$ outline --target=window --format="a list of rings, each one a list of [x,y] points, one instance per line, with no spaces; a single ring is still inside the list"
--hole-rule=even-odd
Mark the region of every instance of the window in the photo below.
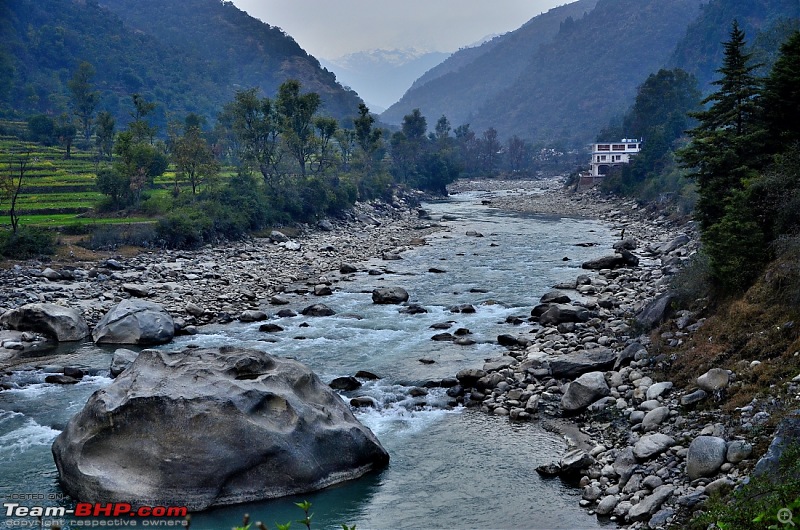
[[[612,146],[612,150],[615,151],[624,151],[625,149],[625,145],[623,144],[615,144]]]
[[[610,151],[610,145],[608,144],[598,144],[597,147],[597,151]]]
[[[638,144],[628,144],[628,149],[634,149],[638,148]]]
[[[603,155],[599,157],[600,160],[605,161],[606,159],[606,155]]]

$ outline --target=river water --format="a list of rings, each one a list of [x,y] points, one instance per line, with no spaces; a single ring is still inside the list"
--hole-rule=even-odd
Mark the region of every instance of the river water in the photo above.
[[[500,356],[504,350],[495,343],[498,333],[524,333],[529,327],[505,324],[508,315],[526,316],[541,294],[554,284],[580,275],[580,262],[597,255],[597,249],[574,246],[588,241],[608,249],[614,236],[610,228],[594,220],[530,216],[501,212],[481,204],[481,193],[464,193],[446,202],[426,205],[435,215],[449,214],[459,218],[446,229],[427,238],[430,244],[405,253],[400,261],[373,261],[363,267],[391,269],[378,277],[359,272],[351,282],[340,282],[332,296],[313,300],[297,295],[289,307],[296,310],[320,300],[338,313],[330,318],[273,318],[285,331],[269,334],[257,331],[261,323],[204,327],[199,335],[179,338],[162,349],[179,349],[191,343],[203,346],[236,345],[262,349],[276,355],[295,358],[309,365],[324,381],[365,369],[382,377],[343,397],[368,394],[378,402],[378,408],[356,411],[356,416],[375,433],[392,457],[388,469],[327,490],[303,496],[213,510],[193,515],[192,529],[227,529],[239,523],[244,512],[270,526],[302,518],[302,513],[293,503],[306,499],[312,502],[313,528],[341,528],[341,522],[363,529],[444,528],[596,528],[605,525],[579,507],[580,492],[556,479],[541,479],[534,467],[558,458],[566,446],[562,438],[540,428],[536,422],[517,424],[470,409],[448,407],[448,399],[441,389],[431,389],[427,396],[411,397],[410,389],[427,381],[450,377],[463,367],[480,367],[485,359]],[[106,375],[111,352],[86,343],[77,347],[79,364],[98,373],[71,387],[44,384],[45,370],[20,371],[4,377],[16,387],[0,393],[0,496],[6,501],[27,494],[44,495],[44,506],[72,505],[60,492],[49,446],[71,416],[81,408],[90,394],[112,382]],[[369,294],[377,286],[403,286],[429,313],[414,315],[398,314],[398,307],[373,305]],[[465,346],[429,340],[436,333],[431,324],[452,321],[451,331],[467,327],[477,344]],[[474,314],[452,313],[447,309],[457,304],[473,304],[477,310]],[[477,231],[484,237],[466,236],[467,231]],[[446,272],[428,272],[433,267]]]

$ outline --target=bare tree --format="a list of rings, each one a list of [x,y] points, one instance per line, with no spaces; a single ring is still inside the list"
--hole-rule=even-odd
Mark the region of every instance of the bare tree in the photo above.
[[[8,171],[0,177],[0,193],[10,202],[9,213],[13,233],[16,234],[19,226],[19,214],[17,210],[17,202],[22,189],[25,176],[31,161],[36,161],[36,159],[31,157],[32,152],[30,148],[29,149],[13,152],[9,158],[9,164]]]

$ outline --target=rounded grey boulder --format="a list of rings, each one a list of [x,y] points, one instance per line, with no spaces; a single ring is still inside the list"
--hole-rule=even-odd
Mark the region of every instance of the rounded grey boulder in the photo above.
[[[131,366],[110,385],[92,395],[82,410],[73,417],[53,444],[52,450],[62,486],[71,497],[84,502],[129,502],[132,498],[142,505],[169,505],[179,498],[191,511],[309,492],[355,478],[386,465],[390,457],[369,429],[359,423],[343,400],[305,366],[293,360],[277,358],[256,350],[227,347],[216,349],[189,349],[173,353],[144,349]]]
[[[609,395],[610,391],[602,372],[590,372],[580,376],[579,378],[569,384],[561,400],[561,407],[563,411],[574,412],[583,409],[595,401],[605,396]]]
[[[8,311],[0,317],[0,324],[10,329],[22,331],[34,331],[53,338],[60,342],[81,340],[89,335],[88,325],[78,310],[48,303],[32,303]]]
[[[171,341],[174,336],[175,328],[173,319],[162,306],[151,302],[129,299],[121,302],[110,311],[99,321],[92,333],[94,343],[129,344],[163,344]]]
[[[687,474],[691,480],[703,477],[713,476],[717,471],[725,462],[727,450],[727,444],[725,440],[721,438],[712,436],[699,436],[693,440],[689,447],[686,459]]]

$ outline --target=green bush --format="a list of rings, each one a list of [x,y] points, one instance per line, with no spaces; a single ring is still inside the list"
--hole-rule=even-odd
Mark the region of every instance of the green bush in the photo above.
[[[775,529],[794,528],[795,524],[791,519],[792,513],[796,519],[800,513],[800,445],[795,444],[785,450],[779,462],[777,473],[773,474],[766,473],[756,477],[751,477],[749,482],[737,490],[728,498],[712,497],[707,503],[705,512],[691,522],[691,528],[698,530],[710,528],[716,528],[724,530]],[[789,515],[788,520],[780,515],[784,514]]]
[[[42,229],[27,227],[22,227],[15,233],[7,231],[0,231],[0,255],[5,258],[18,260],[29,259],[52,255],[55,250],[55,240],[52,233]]]
[[[213,223],[210,217],[200,208],[196,206],[189,206],[177,209],[158,222],[156,229],[156,234],[160,245],[169,248],[183,248],[188,249],[200,247],[208,241],[212,231]]]

